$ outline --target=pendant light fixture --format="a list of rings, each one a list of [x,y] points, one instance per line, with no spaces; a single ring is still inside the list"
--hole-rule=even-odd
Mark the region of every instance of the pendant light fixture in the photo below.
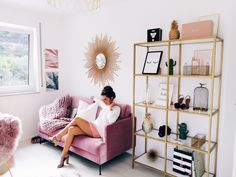
[[[77,9],[78,8],[83,9],[85,7],[86,10],[95,10],[99,8],[100,8],[101,4],[101,0],[47,0],[48,4],[52,7],[57,9],[64,8],[64,9],[67,8],[73,8]]]

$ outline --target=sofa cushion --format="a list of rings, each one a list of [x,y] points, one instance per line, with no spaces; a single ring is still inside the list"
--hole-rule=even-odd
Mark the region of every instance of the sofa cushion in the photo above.
[[[83,150],[91,153],[95,155],[100,155],[100,154],[103,150],[104,152],[105,144],[102,140],[101,138],[93,138],[86,136],[76,136],[73,141],[72,146]]]
[[[105,153],[105,142],[100,138],[93,138],[86,136],[76,136],[73,141],[72,144],[73,147],[76,148],[82,149],[84,151],[91,153],[95,155],[100,155],[104,153]],[[58,130],[54,132],[49,134],[46,132],[40,129],[40,126],[39,128],[39,133],[42,138],[48,139],[58,133],[61,130]],[[64,144],[66,136],[65,135],[62,139],[62,143]]]
[[[125,104],[118,104],[120,103],[116,104],[121,108],[120,119],[130,117],[131,115],[131,107],[129,105]]]
[[[131,116],[131,107],[129,105],[125,104],[119,104],[119,103],[116,105],[120,106],[121,110],[121,112],[119,118],[120,119],[125,118]],[[92,101],[91,99],[87,97],[77,96],[72,96],[72,103],[71,107],[73,108],[77,108],[79,105],[79,101],[80,99],[86,102],[87,103],[91,104],[93,103],[93,99]],[[97,116],[98,116],[101,110],[100,106],[98,109]]]
[[[92,104],[93,102],[93,100],[89,99],[91,98],[80,96],[73,96],[71,97],[72,99],[71,107],[74,108],[78,108],[79,104],[79,100],[83,100],[85,102],[89,104]]]
[[[89,104],[85,102],[82,100],[80,100],[80,103],[78,107],[76,117],[79,117],[84,119],[90,122],[94,121],[95,119],[96,121],[96,117],[98,106],[98,104],[97,103]]]

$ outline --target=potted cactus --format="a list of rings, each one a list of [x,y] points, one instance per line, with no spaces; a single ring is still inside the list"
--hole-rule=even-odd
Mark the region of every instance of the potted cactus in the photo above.
[[[169,64],[170,62],[169,70],[169,75],[173,75],[174,71],[174,67],[176,66],[176,61],[175,61],[172,59],[171,58]],[[166,61],[165,65],[166,63],[166,67],[168,67],[168,63]]]

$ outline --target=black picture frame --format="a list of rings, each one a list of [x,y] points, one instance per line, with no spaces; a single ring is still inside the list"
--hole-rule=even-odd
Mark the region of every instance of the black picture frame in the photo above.
[[[147,30],[147,42],[152,42],[161,41],[162,39],[162,29],[160,28],[154,28],[156,29],[151,29]]]
[[[147,52],[143,68],[142,73],[143,74],[158,74],[160,69],[160,66],[163,54],[163,51],[151,51]],[[151,66],[152,65],[154,66]]]

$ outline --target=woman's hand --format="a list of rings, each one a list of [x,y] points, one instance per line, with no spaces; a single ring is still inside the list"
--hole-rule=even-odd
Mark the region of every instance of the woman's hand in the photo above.
[[[92,96],[89,98],[94,102],[95,102],[94,99],[96,97]]]
[[[113,107],[116,105],[115,102],[112,102],[110,105],[110,110],[113,110]]]

